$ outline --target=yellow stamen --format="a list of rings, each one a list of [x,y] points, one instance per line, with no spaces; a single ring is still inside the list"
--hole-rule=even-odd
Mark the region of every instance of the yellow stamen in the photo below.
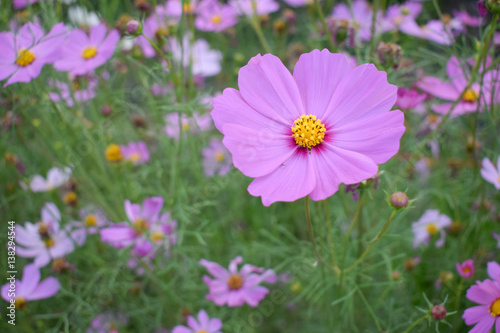
[[[136,219],[132,224],[132,226],[135,230],[137,234],[142,234],[142,233],[147,231],[149,227],[149,225],[147,221],[139,218],[140,219]]]
[[[88,46],[90,47],[86,47],[82,53],[82,57],[85,59],[90,59],[96,56],[97,52],[97,48],[93,46]]]
[[[121,150],[120,149],[119,145],[115,144],[112,144],[108,146],[105,153],[106,159],[111,162],[117,162],[121,160],[122,158]]]
[[[200,330],[195,333],[210,333],[208,331],[204,330]]]
[[[497,298],[490,306],[489,310],[490,314],[494,317],[496,317],[500,316],[500,298]]]
[[[164,239],[165,235],[162,231],[156,231],[152,233],[150,237],[152,241],[156,242]]]
[[[467,273],[471,272],[471,269],[468,267],[464,267],[466,268],[463,268],[462,272],[463,270],[463,273]]]
[[[475,102],[478,98],[478,96],[476,92],[471,89],[467,89],[464,94],[463,96],[463,100],[469,102]]]
[[[46,246],[48,248],[50,248],[54,246],[55,244],[55,240],[52,238],[48,238],[50,239],[44,240],[45,247]]]
[[[97,222],[97,219],[95,215],[94,214],[90,214],[86,216],[84,220],[84,225],[87,227],[96,226]]]
[[[18,51],[17,56],[16,63],[20,66],[25,67],[31,64],[36,58],[35,54],[31,51],[27,49],[23,48],[22,49]]]
[[[234,274],[229,277],[227,281],[228,282],[228,286],[230,290],[236,290],[240,289],[243,285],[243,281],[242,277],[238,274]]]
[[[129,160],[130,158],[130,161],[135,162],[139,160],[141,156],[141,154],[139,153],[134,153],[130,156]]]
[[[220,152],[217,152],[215,155],[215,160],[218,162],[220,162],[224,160],[224,154]]]
[[[294,134],[292,135],[295,139],[296,144],[302,147],[305,147],[309,149],[323,142],[325,135],[326,130],[320,119],[317,119],[316,116],[310,115],[302,115],[300,118],[294,121],[294,125],[291,128]]]
[[[45,223],[41,223],[39,226],[38,231],[39,235],[43,238],[48,238],[49,236],[49,231],[48,227]]]
[[[406,6],[402,6],[400,9],[400,13],[404,15],[409,15],[410,13],[410,11],[408,7]]]
[[[186,131],[189,130],[190,126],[189,123],[185,122],[182,122],[181,125],[181,129],[182,131]]]
[[[221,21],[221,16],[219,15],[213,15],[211,19],[212,23],[215,24],[219,24]]]
[[[435,223],[431,223],[426,226],[426,228],[428,233],[432,236],[436,235],[439,231],[439,229]]]
[[[428,119],[429,123],[433,123],[432,124],[437,122],[439,118],[438,117],[438,116],[434,114],[430,114],[428,117]]]
[[[21,310],[25,308],[27,303],[27,301],[22,297],[20,297],[16,299],[14,304],[16,308]]]
[[[64,203],[68,204],[69,205],[73,205],[77,203],[78,197],[76,193],[72,191],[71,191],[67,193],[66,193],[63,198]]]

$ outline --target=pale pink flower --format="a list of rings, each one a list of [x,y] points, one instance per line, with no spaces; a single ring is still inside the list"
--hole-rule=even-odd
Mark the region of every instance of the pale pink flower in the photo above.
[[[487,158],[484,158],[482,162],[482,167],[480,171],[481,174],[484,179],[490,183],[494,185],[497,190],[500,190],[500,155],[497,160],[497,167],[495,167],[491,161]]]
[[[231,155],[227,149],[223,145],[221,140],[215,139],[211,139],[209,146],[205,147],[202,152],[203,158],[203,167],[205,176],[210,177],[216,175],[216,174],[222,176],[228,173],[231,168],[232,164],[232,160]]]
[[[240,15],[253,16],[255,13],[260,16],[272,13],[279,10],[280,4],[274,0],[229,0],[228,4],[234,8]]]
[[[32,176],[30,182],[30,187],[33,192],[44,192],[52,190],[61,186],[69,180],[71,176],[71,169],[68,167],[63,168],[53,167],[48,171],[46,179],[39,175]]]
[[[149,150],[148,149],[146,143],[142,141],[136,142],[130,142],[129,144],[120,146],[120,150],[122,154],[124,160],[132,162],[135,165],[144,164],[148,162],[150,158]]]
[[[426,210],[422,217],[417,221],[412,223],[412,229],[414,236],[413,246],[416,248],[423,244],[428,244],[432,236],[440,234],[440,238],[435,244],[436,247],[442,247],[444,244],[446,235],[445,228],[450,226],[452,222],[450,218],[446,215],[442,214],[437,210]]]
[[[172,331],[172,333],[223,333],[219,330],[222,328],[222,321],[218,318],[210,318],[207,313],[203,310],[199,311],[197,316],[197,320],[192,316],[188,316],[187,321],[188,327],[180,325],[175,327]]]

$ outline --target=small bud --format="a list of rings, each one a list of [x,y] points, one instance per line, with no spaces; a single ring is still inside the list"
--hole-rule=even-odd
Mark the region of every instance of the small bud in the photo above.
[[[485,0],[485,4],[487,9],[492,13],[495,14],[499,14],[500,12],[500,0]]]
[[[403,192],[399,191],[394,193],[390,196],[390,203],[392,207],[396,209],[400,209],[405,207],[408,205],[409,199],[407,195]]]
[[[107,105],[106,105],[101,108],[101,114],[105,116],[106,116],[110,115],[112,108],[111,110],[111,106]]]
[[[133,19],[132,16],[131,16],[127,14],[124,14],[120,16],[115,23],[115,28],[119,31],[122,36],[127,32],[127,23]]]
[[[401,273],[398,271],[393,271],[391,275],[391,277],[393,281],[397,281],[401,279]]]
[[[379,57],[381,63],[389,67],[397,68],[401,60],[402,56],[402,49],[400,45],[392,43],[388,43],[380,42],[377,47],[377,53]]]
[[[287,27],[285,22],[283,20],[279,19],[278,19],[274,21],[273,25],[274,31],[275,31],[279,34],[280,34],[284,33]]]
[[[142,27],[141,23],[136,20],[130,20],[127,24],[126,29],[129,34],[133,36],[135,36],[140,35],[142,31]]]
[[[446,316],[447,312],[446,308],[442,305],[436,305],[432,308],[431,313],[432,317],[436,320],[443,320]]]
[[[134,3],[134,5],[139,11],[144,12],[148,12],[150,11],[152,7],[148,2],[147,0],[135,0]]]
[[[55,273],[59,274],[63,274],[69,271],[70,270],[74,270],[74,266],[68,263],[66,259],[64,258],[56,258],[58,259],[54,259],[52,263],[52,269]]]
[[[481,17],[486,17],[488,13],[488,9],[486,7],[484,3],[484,0],[480,0],[477,5],[478,9],[478,12]]]
[[[145,128],[147,127],[147,123],[145,118],[142,116],[138,114],[135,114],[134,116],[133,114],[131,120],[134,127],[139,128]]]
[[[289,25],[294,25],[296,21],[296,15],[294,11],[288,8],[284,10],[282,14],[282,19]]]
[[[418,258],[407,258],[404,263],[404,267],[406,270],[410,272],[413,271],[420,261],[420,258],[416,257]]]

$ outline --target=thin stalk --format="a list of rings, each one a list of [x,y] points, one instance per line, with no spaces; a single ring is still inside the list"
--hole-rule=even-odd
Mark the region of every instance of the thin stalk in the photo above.
[[[328,239],[330,251],[332,259],[332,267],[337,270],[335,272],[339,273],[337,265],[334,242],[333,237],[332,228],[332,224],[330,216],[328,201],[324,200],[326,219],[327,219],[328,233]]]
[[[408,333],[414,328],[421,322],[430,317],[429,313],[428,315],[427,313],[426,315],[418,319],[411,324],[403,333]]]
[[[318,262],[318,264],[321,260],[319,254],[317,251],[314,235],[311,220],[309,208],[309,196],[305,196],[305,211],[308,228],[308,230],[311,242],[312,243],[314,252]]]
[[[377,242],[383,235],[385,233],[393,219],[394,215],[395,217],[396,210],[393,210],[393,211],[384,226],[377,235],[372,241],[369,245],[368,247],[363,253],[356,261],[356,262],[349,267],[345,270],[346,273],[350,271],[360,264],[363,260],[369,253],[373,247]]]
[[[331,49],[331,51],[335,51],[335,44],[333,40],[333,38],[328,28],[328,26],[326,22],[324,13],[320,3],[319,4],[319,0],[314,0],[313,2],[319,17],[324,30],[330,45]]]
[[[249,19],[250,23],[254,30],[258,38],[261,45],[266,53],[272,53],[271,49],[265,37],[261,28],[258,15],[254,13],[253,17]]]
[[[373,4],[372,27],[371,25],[371,37],[369,49],[369,53],[370,57],[371,57],[375,49],[375,45],[376,41],[375,36],[375,32],[377,17],[377,13],[379,8],[380,2],[380,0],[375,0]]]

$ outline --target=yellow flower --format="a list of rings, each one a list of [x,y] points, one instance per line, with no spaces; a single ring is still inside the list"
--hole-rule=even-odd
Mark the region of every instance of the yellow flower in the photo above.
[[[120,148],[120,146],[116,144],[110,144],[106,149],[105,155],[107,160],[111,162],[118,162],[122,160],[122,156]]]

